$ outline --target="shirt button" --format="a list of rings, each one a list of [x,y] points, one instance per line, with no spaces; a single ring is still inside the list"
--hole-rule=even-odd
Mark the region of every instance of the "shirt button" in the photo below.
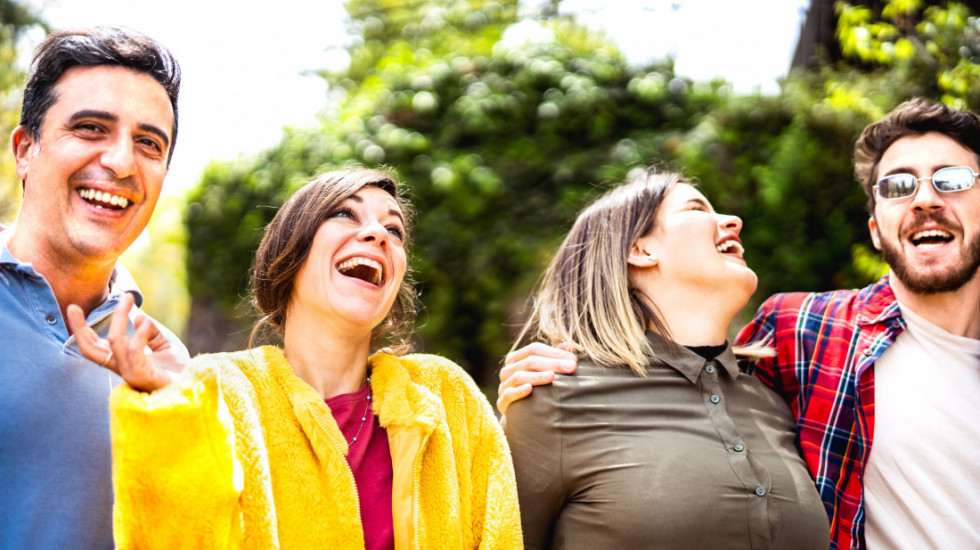
[[[713,365],[709,365],[705,367],[705,371],[709,374],[713,374],[715,372],[715,368]]]
[[[46,322],[53,325],[57,322],[57,318],[54,314],[50,313],[45,317]]]
[[[761,487],[757,487],[755,490],[756,495],[761,497],[765,495],[766,493],[765,489]]]
[[[734,446],[734,450],[737,452],[740,452],[744,450],[744,445],[740,444],[738,444]]]
[[[721,399],[717,394],[710,396],[710,401],[715,404],[719,403]]]
[[[869,347],[870,348],[865,348],[863,351],[863,355],[867,356],[871,356],[872,354],[873,353],[871,348]]]

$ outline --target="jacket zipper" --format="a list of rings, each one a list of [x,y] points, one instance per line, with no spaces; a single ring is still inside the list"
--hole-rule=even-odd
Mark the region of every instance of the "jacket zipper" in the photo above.
[[[357,522],[362,532],[362,543],[364,538],[363,521],[361,514],[359,495],[355,479],[351,468],[345,457],[344,464],[344,471],[353,490],[353,496],[355,501]],[[310,406],[309,410],[321,431],[333,442],[338,449],[343,448],[338,443],[336,437],[329,431],[324,429],[324,425],[319,411]],[[342,443],[346,444],[346,440]]]

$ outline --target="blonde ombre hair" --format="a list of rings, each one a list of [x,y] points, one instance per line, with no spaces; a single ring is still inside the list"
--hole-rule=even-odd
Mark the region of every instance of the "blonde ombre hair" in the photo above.
[[[654,353],[645,333],[648,326],[669,340],[669,330],[651,299],[630,283],[627,259],[631,249],[638,239],[650,233],[655,227],[656,215],[667,193],[678,183],[688,183],[680,174],[648,171],[605,193],[581,213],[552,260],[534,297],[531,314],[514,345],[515,349],[537,339],[553,345],[564,342],[573,342],[577,354],[588,357],[598,365],[610,367],[628,366],[642,376]]]

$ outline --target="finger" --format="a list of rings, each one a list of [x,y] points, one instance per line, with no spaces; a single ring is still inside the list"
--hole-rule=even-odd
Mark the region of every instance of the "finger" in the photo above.
[[[138,323],[132,339],[126,343],[126,366],[122,376],[130,386],[142,391],[152,391],[160,388],[168,384],[170,379],[162,380],[157,368],[146,358],[146,346],[156,328],[151,322],[143,321]]]
[[[531,393],[533,387],[529,384],[525,384],[516,387],[508,388],[499,394],[498,399],[496,403],[498,411],[502,414],[505,414],[510,405],[514,402],[525,397]]]
[[[516,350],[508,353],[505,359],[505,365],[509,365],[512,363],[518,362],[530,356],[537,356],[561,359],[574,359],[574,354],[564,349],[557,347],[553,347],[540,342],[535,342]],[[559,344],[567,346],[571,344]]]
[[[67,320],[80,351],[84,357],[93,362],[100,364],[104,362],[110,351],[110,347],[107,341],[100,338],[96,332],[88,325],[83,310],[78,306],[73,304],[68,306],[67,311]]]
[[[170,349],[171,343],[164,335],[156,324],[145,315],[141,315],[133,322],[137,329],[144,325],[148,325],[149,332],[149,336],[147,341],[147,345],[152,352],[155,353]]]
[[[554,381],[555,373],[552,371],[517,371],[505,380],[501,382],[498,388],[498,393],[509,388],[515,388],[524,385],[529,385],[536,386],[548,384]]]
[[[576,366],[576,361],[572,355],[565,352],[561,352],[567,354],[562,357],[551,357],[539,355],[532,355],[506,365],[502,368],[499,374],[499,379],[502,381],[520,371],[535,371],[539,372],[543,371],[567,373],[575,372]]]
[[[130,370],[128,353],[127,349],[129,340],[127,333],[129,318],[129,313],[134,303],[133,295],[127,292],[123,294],[113,314],[107,334],[107,339],[113,355],[107,366],[119,374],[128,381],[126,374]]]
[[[567,352],[573,354],[573,355],[577,353],[574,343],[570,342],[562,342],[555,347],[559,349]]]

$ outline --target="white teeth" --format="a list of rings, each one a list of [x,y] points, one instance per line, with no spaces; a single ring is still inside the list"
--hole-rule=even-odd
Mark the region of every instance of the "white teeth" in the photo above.
[[[917,240],[926,238],[931,237],[935,237],[947,239],[952,239],[953,237],[950,233],[940,230],[929,230],[917,232],[911,236],[913,240]]]
[[[84,199],[103,204],[96,204],[96,206],[104,206],[108,205],[112,206],[116,206],[120,208],[125,208],[129,205],[129,201],[127,198],[106,192],[98,191],[91,189],[81,188],[78,193]]]
[[[729,240],[715,247],[719,253],[726,253],[733,252],[740,256],[744,255],[744,250],[741,244],[734,240]]]
[[[382,265],[377,261],[361,257],[355,257],[344,261],[337,265],[337,269],[341,272],[344,273],[358,266],[365,266],[370,268],[373,270],[372,283],[376,285],[380,285],[382,278]]]

